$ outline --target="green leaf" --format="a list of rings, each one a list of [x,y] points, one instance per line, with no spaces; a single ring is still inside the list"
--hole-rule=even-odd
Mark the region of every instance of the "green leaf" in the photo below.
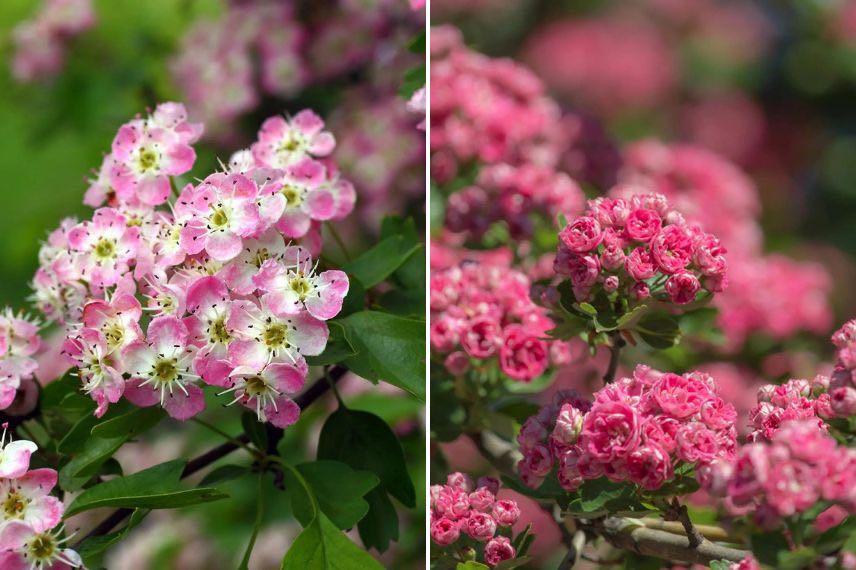
[[[403,449],[397,437],[388,424],[376,415],[366,412],[340,408],[327,419],[321,430],[318,447],[318,459],[327,459],[340,461],[358,470],[367,470],[376,474],[385,489],[405,505],[411,508],[415,506],[415,490],[408,472]]]
[[[660,314],[648,314],[636,325],[635,330],[646,343],[653,348],[658,349],[668,349],[675,345],[679,340],[681,331],[677,322],[674,318],[668,315]]]
[[[385,490],[376,488],[367,494],[365,498],[369,505],[369,511],[358,523],[359,536],[363,544],[368,548],[374,548],[380,552],[385,552],[389,547],[390,542],[396,542],[399,538],[399,532],[398,515],[392,502]]]
[[[517,556],[511,559],[505,560],[493,567],[494,570],[513,570],[514,568],[518,568],[527,564],[530,560],[530,558],[525,556]]]
[[[335,365],[356,354],[346,336],[344,327],[336,320],[328,321],[329,335],[328,341],[325,350],[321,355],[313,356],[307,356],[306,361],[311,366],[322,366]]]
[[[638,305],[618,318],[616,322],[616,328],[620,330],[631,329],[635,326],[648,311],[650,306],[646,305]]]
[[[517,479],[502,474],[501,479],[506,486],[519,493],[536,499],[553,500],[565,494],[565,492],[559,485],[555,477],[551,475],[547,477],[542,485],[537,489],[533,489],[527,486]]]
[[[401,235],[394,235],[383,240],[343,267],[344,271],[355,278],[367,289],[385,280],[422,246],[418,243]]]
[[[370,555],[351,541],[322,513],[318,513],[317,517],[302,531],[286,554],[281,565],[282,570],[382,570],[382,566]]]
[[[583,312],[591,316],[597,316],[598,312],[596,308],[592,305],[586,302],[578,304],[579,309]]]
[[[246,410],[241,417],[241,421],[244,432],[256,448],[263,452],[267,450],[268,442],[267,432],[265,426],[259,422],[255,413]]]
[[[405,74],[403,83],[400,88],[399,93],[403,98],[408,99],[420,88],[426,84],[426,65],[422,63],[413,68],[409,69]]]
[[[732,562],[725,560],[715,560],[710,562],[710,570],[729,570],[731,566]]]
[[[131,514],[127,524],[118,531],[105,535],[88,537],[80,545],[75,548],[82,559],[87,568],[99,568],[103,567],[102,558],[105,551],[110,547],[120,541],[143,520],[149,511],[145,510],[137,509]]]
[[[126,441],[125,436],[113,438],[104,438],[90,437],[86,442],[82,451],[76,455],[65,465],[59,470],[59,483],[61,488],[66,491],[77,491],[92,477],[97,473],[101,467]]]
[[[185,464],[185,460],[173,460],[128,476],[116,478],[94,486],[86,490],[76,497],[65,513],[66,518],[78,513],[100,507],[117,507],[155,509],[175,508],[227,498],[228,495],[214,488],[202,488],[186,489],[179,486],[179,480]]]
[[[379,484],[379,478],[369,471],[358,471],[339,461],[320,460],[314,462],[297,465],[296,469],[301,473],[315,494],[320,508],[337,527],[344,530],[352,527],[365,516],[369,509],[369,504],[362,498]]]
[[[137,408],[129,412],[110,419],[99,424],[92,428],[91,435],[103,438],[124,437],[131,439],[153,427],[163,419],[166,415],[163,409],[158,407],[148,407],[146,408]]]
[[[239,478],[252,472],[249,466],[245,466],[230,464],[226,464],[218,467],[212,470],[203,477],[198,486],[203,487]]]
[[[766,533],[755,533],[750,536],[750,542],[753,555],[760,563],[775,567],[777,567],[779,552],[784,552],[789,550],[789,546],[787,541],[782,532],[770,532]]]
[[[322,429],[318,446],[318,459],[330,459],[342,462],[355,469],[369,471],[377,475],[381,483],[364,497],[369,505],[369,511],[360,521],[358,526],[363,543],[369,548],[373,547],[381,551],[387,550],[390,540],[398,539],[398,520],[394,507],[387,496],[387,492],[412,509],[415,505],[415,489],[409,475],[402,446],[394,433],[383,420],[371,413],[340,408],[327,419]]]
[[[343,361],[344,365],[356,374],[375,382],[382,380],[401,388],[417,397],[422,402],[425,398],[425,322],[420,319],[409,319],[377,311],[361,311],[338,321],[345,327],[345,333],[356,353]]]
[[[638,504],[633,487],[627,484],[614,483],[602,477],[597,479],[584,482],[578,492],[578,500],[572,501],[570,508],[574,513],[588,513],[613,512],[629,510],[634,504]]]
[[[812,567],[812,563],[818,558],[818,554],[813,548],[802,546],[795,550],[787,551],[780,551],[778,554],[778,560],[777,569],[786,570],[800,570]]]
[[[468,561],[466,562],[458,563],[455,570],[485,570],[490,568],[482,563],[474,561]]]

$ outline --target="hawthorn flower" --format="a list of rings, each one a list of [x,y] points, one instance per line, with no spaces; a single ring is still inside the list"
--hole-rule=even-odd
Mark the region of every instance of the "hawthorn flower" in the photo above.
[[[271,117],[262,124],[258,141],[250,148],[256,160],[260,165],[276,168],[286,168],[295,164],[308,157],[327,157],[335,147],[335,140],[332,134],[324,130],[324,121],[311,110],[303,110],[289,120],[281,116]]]
[[[138,200],[150,207],[164,203],[172,192],[169,177],[184,174],[192,168],[196,158],[195,150],[188,144],[196,139],[195,128],[178,119],[186,114],[174,104],[163,104],[171,107],[158,106],[154,116],[147,119],[136,119],[122,126],[113,141],[112,148],[113,163],[110,169],[110,182],[119,200],[126,202]]]
[[[194,361],[194,369],[206,383],[218,386],[226,386],[229,375],[233,368],[228,355],[228,347],[237,337],[236,332],[230,324],[230,319],[240,305],[240,302],[233,302],[225,283],[217,277],[207,276],[196,280],[187,290],[187,309],[191,316],[184,319],[192,343],[199,348]]]
[[[288,237],[301,237],[307,233],[313,220],[325,221],[338,216],[339,187],[329,181],[326,167],[319,162],[311,159],[304,159],[288,167],[278,181],[280,187],[279,192],[284,198],[284,209],[281,217],[277,223],[277,228]]]
[[[97,404],[95,415],[100,418],[106,411],[110,403],[117,403],[125,391],[125,382],[122,375],[123,366],[120,350],[111,348],[109,343],[99,331],[89,328],[84,328],[76,334],[70,336],[64,341],[62,352],[71,365],[77,367],[77,374],[83,384],[82,388]]]
[[[71,251],[75,254],[74,263],[79,276],[97,286],[109,286],[116,285],[120,278],[129,271],[129,267],[138,252],[140,237],[139,227],[127,227],[125,218],[116,210],[108,208],[102,208],[96,211],[91,222],[82,222],[68,232],[68,241]]]
[[[232,291],[240,295],[249,295],[256,291],[257,287],[254,280],[265,263],[270,260],[281,261],[286,252],[286,245],[282,235],[276,229],[269,229],[256,238],[244,240],[241,252],[222,269],[222,277]]]
[[[110,301],[97,299],[89,302],[83,307],[82,322],[84,327],[94,330],[100,333],[109,352],[120,352],[127,346],[142,336],[142,331],[138,324],[142,315],[142,308],[139,302],[133,295],[119,292]]]
[[[233,402],[238,402],[247,408],[255,411],[260,422],[269,422],[278,428],[284,428],[296,422],[300,414],[300,407],[289,397],[299,392],[303,388],[308,371],[307,365],[301,356],[295,364],[279,362],[271,362],[259,370],[252,366],[238,366],[231,371],[228,383],[231,387],[225,392],[233,392],[235,397]]]
[[[326,344],[329,332],[325,322],[316,319],[306,312],[278,317],[263,299],[260,306],[250,303],[243,304],[230,318],[229,323],[244,339],[235,341],[229,345],[229,354],[232,361],[236,366],[250,366],[258,369],[276,359],[294,364],[298,363],[301,355],[306,356],[317,355],[322,352]]]
[[[14,479],[22,476],[29,470],[30,457],[39,447],[31,441],[25,440],[12,440],[6,441],[8,429],[8,423],[4,423],[2,436],[0,436],[0,479]]]
[[[204,251],[217,261],[229,261],[240,253],[242,246],[242,238],[250,237],[258,231],[260,219],[258,206],[255,200],[259,190],[250,179],[240,174],[228,174],[216,173],[209,176],[197,187],[186,187],[179,197],[176,208],[179,213],[190,212],[190,218],[181,234],[181,246],[189,254],[194,255]]]
[[[315,274],[316,267],[309,253],[299,246],[289,246],[286,250],[281,261],[268,260],[262,265],[258,274],[253,280],[261,291],[265,291],[263,298],[272,311],[279,316],[293,315],[305,310],[316,319],[325,320],[332,318],[338,314],[349,287],[348,275],[339,270],[330,270]]]
[[[27,524],[19,521],[11,521],[0,529],[0,567],[11,570],[64,570],[68,568],[79,568],[84,566],[82,560],[77,552],[64,546],[66,539],[59,539],[59,530],[50,530],[39,532]]]
[[[29,471],[17,478],[0,478],[0,519],[4,522],[19,520],[27,524],[36,532],[43,532],[53,528],[60,523],[64,509],[61,501],[55,497],[48,495],[57,483],[57,472],[52,469],[37,469]]]
[[[202,411],[204,407],[204,396],[202,390],[194,383],[199,377],[191,371],[195,352],[188,342],[188,331],[183,322],[174,316],[163,316],[152,320],[148,327],[146,342],[138,341],[127,347],[123,353],[127,370],[131,376],[125,390],[125,397],[133,403],[145,407],[159,403],[172,418],[186,420]]]

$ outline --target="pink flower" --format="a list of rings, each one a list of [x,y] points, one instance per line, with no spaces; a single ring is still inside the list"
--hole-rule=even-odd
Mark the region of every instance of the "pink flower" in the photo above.
[[[719,455],[719,444],[714,431],[708,429],[701,422],[691,422],[681,427],[677,434],[677,452],[679,457],[683,460],[689,463],[701,462],[703,463],[710,462]]]
[[[605,463],[626,457],[639,446],[641,433],[639,418],[635,410],[625,403],[616,401],[595,404],[585,417],[583,427],[582,436],[586,451],[600,462]]]
[[[47,531],[39,532],[24,522],[18,521],[10,521],[0,529],[0,543],[4,549],[0,554],[0,567],[11,570],[24,570],[34,568],[53,570],[65,570],[70,567],[75,568],[83,567],[83,563],[79,555],[74,550],[64,547],[56,532]]]
[[[470,537],[479,542],[485,542],[495,535],[497,527],[496,521],[490,515],[479,512],[471,512],[469,516],[466,520],[464,529]]]
[[[596,219],[587,216],[583,216],[575,219],[560,232],[559,237],[561,241],[571,252],[580,254],[589,252],[597,247],[603,238],[603,234],[600,225]]]
[[[262,265],[258,274],[253,280],[258,287],[267,293],[263,297],[273,312],[279,316],[294,315],[304,310],[317,319],[327,320],[337,315],[341,309],[343,301],[348,292],[349,282],[347,275],[340,270],[329,270],[316,274],[312,258],[303,248],[291,246],[286,248],[281,261],[268,260]]]
[[[233,367],[228,356],[228,347],[238,336],[236,332],[229,324],[230,318],[242,304],[231,300],[228,289],[223,281],[215,277],[202,277],[191,284],[187,289],[187,309],[190,314],[183,321],[188,330],[189,342],[198,348],[193,365],[194,370],[206,383],[218,386],[226,386],[229,374]]]
[[[484,487],[478,488],[469,495],[469,502],[472,509],[483,512],[489,512],[497,499],[492,492]]]
[[[678,419],[683,419],[699,413],[704,402],[711,398],[710,389],[703,383],[692,376],[681,376],[671,373],[666,373],[652,386],[652,394],[658,406],[666,413]]]
[[[77,367],[79,377],[83,384],[83,389],[97,404],[95,415],[100,418],[107,410],[109,404],[118,402],[125,390],[125,381],[122,375],[123,366],[120,350],[112,350],[102,334],[94,329],[83,329],[77,334],[68,337],[63,344],[62,352],[71,365]]]
[[[64,509],[61,500],[48,495],[57,482],[57,472],[52,469],[33,469],[16,478],[0,478],[0,501],[5,508],[0,516],[3,521],[19,520],[27,524],[36,532],[42,532],[55,527],[60,523]]]
[[[326,167],[320,162],[308,158],[289,166],[278,180],[279,192],[284,198],[284,207],[281,217],[277,223],[277,228],[285,235],[291,237],[302,237],[307,233],[313,220],[323,221],[340,218],[349,213],[353,206],[351,198],[352,189],[343,181],[329,180]]]
[[[144,204],[153,206],[164,203],[171,193],[169,177],[184,174],[191,169],[196,159],[195,151],[188,143],[192,138],[177,134],[176,131],[164,128],[155,121],[136,119],[120,127],[112,145],[113,163],[110,168],[110,182],[120,200],[126,202],[138,200]]]
[[[464,473],[460,472],[452,472],[447,475],[446,481],[446,485],[452,487],[463,490],[468,493],[472,492],[475,488],[472,479]]]
[[[583,426],[584,413],[570,404],[563,404],[555,421],[555,425],[550,437],[552,441],[561,446],[570,446],[576,443]]]
[[[512,545],[509,538],[504,536],[499,536],[492,539],[486,544],[484,549],[485,561],[489,566],[494,567],[506,560],[514,559],[516,555],[516,551]]]
[[[172,418],[186,420],[200,413],[205,407],[203,391],[195,384],[196,375],[191,372],[195,351],[189,344],[187,328],[181,320],[171,316],[157,317],[149,324],[146,342],[137,341],[126,348],[124,354],[126,367],[131,376],[126,386],[125,397],[133,403],[140,406],[151,406],[159,403]]]
[[[39,448],[36,444],[27,440],[19,440],[6,442],[6,436],[7,426],[4,425],[3,430],[2,441],[0,441],[0,478],[7,479],[15,479],[24,475],[29,470],[30,456]]]
[[[628,476],[632,481],[649,490],[656,490],[673,477],[672,462],[668,453],[651,441],[638,448],[629,455],[626,460]]]
[[[238,366],[231,371],[228,392],[234,392],[235,400],[247,408],[255,411],[260,422],[269,422],[279,428],[284,428],[295,423],[299,419],[300,407],[289,397],[301,392],[309,370],[301,356],[295,364],[272,362],[261,368],[246,365]]]
[[[431,537],[434,542],[441,546],[447,546],[457,541],[460,536],[460,529],[457,523],[447,518],[443,517],[431,523]]]
[[[519,325],[512,325],[505,328],[503,341],[500,350],[500,365],[504,373],[516,380],[527,382],[541,374],[546,370],[548,363],[548,357],[547,344],[524,327]]]
[[[516,523],[520,516],[521,512],[519,507],[515,501],[509,500],[499,500],[493,505],[492,514],[498,526],[511,526]]]
[[[625,269],[630,276],[635,280],[640,282],[644,280],[649,279],[656,274],[656,267],[654,263],[654,259],[648,249],[642,247],[638,247],[633,249],[625,259],[624,264]]]
[[[703,234],[695,240],[693,259],[695,263],[705,275],[721,275],[726,271],[727,265],[725,255],[727,251],[717,238],[710,234]]]
[[[845,386],[831,390],[831,407],[835,414],[840,417],[847,417],[856,415],[856,389],[852,386]]]
[[[97,286],[109,286],[116,285],[120,278],[129,271],[129,265],[137,255],[140,239],[138,227],[127,227],[125,218],[114,209],[104,208],[95,211],[92,222],[82,222],[68,232],[68,243],[71,250],[75,255],[73,264],[81,278]]]
[[[682,225],[669,225],[662,229],[651,242],[651,250],[658,267],[665,273],[672,274],[684,269],[691,261],[693,250],[693,244],[691,236]]]
[[[253,280],[258,274],[263,264],[268,260],[281,261],[286,253],[286,246],[283,236],[275,229],[271,228],[264,232],[256,238],[243,240],[243,246],[241,252],[227,264],[219,274],[231,290],[238,295],[249,295],[255,292],[257,287]]]
[[[335,140],[332,134],[324,130],[324,121],[311,110],[303,110],[289,120],[279,116],[270,117],[262,124],[258,140],[252,147],[253,155],[260,165],[276,168],[286,168],[308,157],[326,157],[335,149]]]
[[[802,512],[816,503],[819,497],[819,491],[817,487],[817,472],[804,462],[793,460],[787,460],[776,463],[775,469],[771,469],[765,484],[766,497],[769,503],[777,512],[781,516],[790,516],[798,512]]]
[[[469,329],[462,332],[460,339],[460,343],[466,352],[473,357],[482,359],[490,357],[496,352],[502,341],[502,329],[498,323],[491,317],[485,316],[471,320]]]
[[[242,175],[216,173],[209,176],[196,187],[189,186],[184,189],[178,199],[176,210],[177,214],[187,214],[191,217],[181,232],[181,246],[190,256],[204,251],[214,259],[220,261],[229,261],[240,253],[242,246],[242,238],[253,236],[259,229],[260,219],[259,209],[256,200],[258,189],[250,179]]]
[[[647,243],[659,232],[662,225],[662,221],[659,215],[656,211],[645,208],[640,208],[631,212],[627,218],[625,224],[625,232],[629,238],[640,242]]]
[[[686,304],[694,301],[698,292],[701,288],[701,285],[696,277],[692,273],[686,272],[680,272],[670,276],[665,285],[665,289],[674,303],[679,304]]]

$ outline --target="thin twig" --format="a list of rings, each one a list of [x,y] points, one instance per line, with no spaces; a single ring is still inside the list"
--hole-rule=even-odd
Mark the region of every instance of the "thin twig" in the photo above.
[[[705,539],[695,527],[689,516],[688,510],[686,506],[681,504],[677,497],[673,497],[670,507],[664,514],[665,520],[681,522],[691,548],[698,547]]]
[[[610,352],[610,358],[607,370],[603,378],[604,384],[609,384],[614,380],[616,373],[619,360],[620,350],[626,345],[626,341],[619,334],[611,333],[610,338],[612,343],[609,348]]]
[[[189,477],[239,448],[239,444],[249,444],[249,438],[245,433],[230,440],[188,461],[181,475],[181,480]],[[316,382],[302,394],[294,399],[302,411],[315,402],[330,389],[331,384],[339,381],[347,373],[347,369],[338,366],[331,369],[327,379],[322,379]],[[133,513],[134,509],[128,508],[120,508],[115,511],[95,527],[80,540],[76,543],[75,547],[79,547],[82,542],[91,537],[104,535],[109,533],[119,524]]]

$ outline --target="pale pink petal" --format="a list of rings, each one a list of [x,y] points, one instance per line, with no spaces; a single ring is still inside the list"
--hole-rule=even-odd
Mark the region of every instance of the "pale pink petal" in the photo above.
[[[212,307],[216,305],[225,303],[229,298],[229,293],[225,284],[221,279],[213,276],[206,276],[195,281],[187,290],[187,298],[186,302],[188,311],[192,313]]]
[[[313,295],[305,300],[305,305],[310,314],[318,319],[327,320],[336,316],[341,310],[343,301],[349,290],[349,281],[347,276],[344,272],[337,270],[330,270],[322,273],[317,277],[320,295]]]
[[[277,222],[276,226],[282,233],[288,237],[297,238],[301,237],[306,234],[309,230],[311,222],[311,218],[305,213],[298,209],[290,209],[285,211],[281,219]]]
[[[289,394],[293,394],[299,392],[304,386],[306,378],[306,371],[293,365],[286,363],[272,363],[265,368],[264,377],[277,391]]]
[[[187,345],[188,332],[186,327],[180,319],[174,316],[169,315],[154,318],[149,325],[147,339],[150,345],[154,348],[157,353],[164,353],[174,348],[183,348]]]
[[[175,389],[172,393],[167,393],[164,402],[164,408],[171,417],[180,421],[184,421],[198,414],[203,411],[205,407],[204,394],[201,388],[192,384],[185,384],[184,387],[188,394],[179,389]]]
[[[268,361],[268,352],[262,343],[252,340],[237,340],[230,343],[228,351],[229,355],[229,359],[236,367],[245,366],[258,370],[262,368]]]
[[[219,232],[207,236],[205,239],[205,249],[212,258],[219,261],[229,261],[240,253],[242,245],[242,241],[240,237],[230,232]]]
[[[328,328],[325,322],[316,319],[307,313],[302,313],[291,318],[295,330],[291,334],[289,338],[293,345],[297,347],[301,354],[310,356],[321,354],[326,346],[327,341],[329,334]]]
[[[191,255],[195,255],[201,252],[205,247],[206,241],[205,237],[206,229],[201,221],[195,220],[187,223],[180,233],[180,246],[185,252]]]
[[[291,122],[297,128],[307,137],[312,137],[321,132],[324,126],[324,121],[316,113],[309,109],[304,109],[295,115]]]
[[[58,498],[51,496],[45,496],[34,500],[27,506],[24,512],[24,521],[30,525],[37,532],[42,532],[54,528],[60,523],[64,510],[63,504]]]
[[[285,397],[279,396],[276,401],[276,409],[271,403],[265,406],[265,414],[269,422],[273,425],[280,428],[285,428],[296,423],[300,415],[300,407],[290,399]]]
[[[327,132],[323,132],[314,137],[308,149],[313,155],[322,157],[330,154],[335,148],[336,142],[332,133]]]
[[[320,188],[308,193],[304,204],[304,208],[311,217],[316,220],[327,220],[333,218],[337,213],[335,196],[329,188]]]
[[[58,475],[54,469],[46,468],[41,468],[29,471],[25,474],[16,480],[16,484],[20,486],[23,492],[30,498],[42,497],[48,495],[57,483]]]
[[[0,478],[18,478],[28,471],[31,454],[39,448],[36,444],[27,440],[16,440],[5,445],[0,452]]]
[[[183,174],[192,169],[196,159],[196,155],[195,151],[191,146],[184,144],[178,144],[172,146],[168,151],[163,167],[164,173],[175,176]]]
[[[136,191],[136,195],[145,205],[154,206],[162,204],[167,201],[171,193],[171,189],[168,176],[162,175],[156,175],[154,176],[147,176],[141,179],[137,185]]]
[[[138,378],[132,378],[126,382],[124,393],[124,397],[129,401],[134,404],[141,407],[149,407],[160,403],[160,390],[151,384],[140,386],[143,380]]]

